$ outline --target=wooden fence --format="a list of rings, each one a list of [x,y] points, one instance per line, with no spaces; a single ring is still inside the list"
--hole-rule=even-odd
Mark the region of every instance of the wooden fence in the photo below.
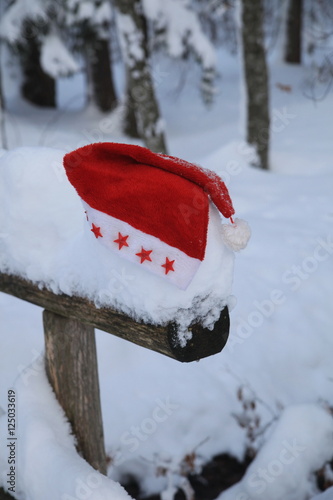
[[[45,364],[47,376],[59,402],[63,408],[77,438],[77,449],[94,468],[106,474],[106,460],[100,399],[98,372],[95,338],[95,328],[115,335],[138,345],[165,355],[182,362],[191,362],[220,352],[227,341],[229,330],[229,318],[228,309],[224,308],[213,330],[204,329],[200,324],[191,325],[192,337],[187,343],[185,347],[181,347],[177,341],[177,325],[172,322],[164,326],[151,325],[135,321],[126,315],[109,308],[98,308],[91,302],[83,297],[55,294],[46,288],[42,288],[20,277],[8,274],[0,273],[0,291],[44,308],[43,317],[45,344]]]

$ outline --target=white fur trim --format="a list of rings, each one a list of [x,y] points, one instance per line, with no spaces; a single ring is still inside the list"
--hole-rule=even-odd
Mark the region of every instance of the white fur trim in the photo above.
[[[244,220],[236,218],[233,224],[222,224],[222,232],[225,243],[230,249],[234,251],[238,251],[246,247],[251,235],[251,230],[247,222]]]
[[[130,261],[139,265],[144,269],[157,275],[176,285],[178,287],[185,290],[191,282],[201,263],[199,259],[193,258],[176,248],[171,246],[157,238],[134,228],[129,224],[90,207],[87,203],[83,202],[84,207],[88,218],[89,229],[91,229],[93,224],[99,228],[103,237],[97,237],[98,242],[102,244],[110,250]],[[136,254],[141,252],[142,247],[146,250],[152,250],[150,255],[152,262],[145,260],[141,265],[140,258]],[[123,246],[120,250],[118,244],[114,242],[118,237],[118,233],[128,236],[127,240],[128,246]],[[174,270],[165,274],[165,268],[161,266],[166,263],[166,258],[174,262],[173,266]],[[95,237],[93,233],[90,234]]]

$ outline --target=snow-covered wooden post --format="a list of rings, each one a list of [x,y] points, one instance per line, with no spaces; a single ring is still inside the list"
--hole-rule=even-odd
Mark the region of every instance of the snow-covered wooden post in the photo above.
[[[97,360],[94,328],[75,319],[70,319],[44,309],[43,317],[45,341],[45,361],[47,376],[59,402],[64,410],[71,425],[77,440],[77,449],[91,465],[102,473],[106,475],[106,460],[100,399]]]
[[[182,362],[191,362],[220,352],[226,344],[229,332],[229,318],[228,309],[224,308],[212,331],[199,324],[190,325],[192,337],[183,348],[177,341],[177,327],[174,322],[164,326],[151,325],[141,322],[136,322],[127,315],[109,308],[96,308],[94,304],[85,298],[54,293],[20,277],[0,272],[0,291],[44,308],[45,357],[47,375],[58,399],[71,423],[77,439],[78,450],[90,465],[102,472],[106,472],[106,465],[100,399],[94,328],[106,331],[124,339]]]

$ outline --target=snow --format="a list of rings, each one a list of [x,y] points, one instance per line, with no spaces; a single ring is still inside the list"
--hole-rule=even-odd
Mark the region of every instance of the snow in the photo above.
[[[333,496],[333,487],[330,487],[324,492],[320,494],[316,495],[313,498],[312,496],[312,500],[332,500]]]
[[[1,37],[8,41],[10,43],[14,43],[19,41],[22,35],[22,24],[25,19],[33,20],[39,23],[39,29],[48,22],[45,8],[39,0],[16,0],[4,13],[0,22],[0,31]]]
[[[263,172],[249,167],[253,152],[245,144],[239,125],[239,67],[224,53],[220,62],[223,69],[223,85],[212,110],[205,110],[191,82],[194,73],[188,72],[183,93],[176,99],[179,79],[169,61],[162,62],[157,86],[171,154],[196,162],[219,173],[227,183],[238,216],[250,222],[252,236],[247,248],[237,255],[232,291],[231,334],[227,345],[221,354],[193,363],[184,365],[100,331],[96,332],[106,449],[114,461],[107,474],[116,482],[131,477],[139,480],[142,495],[165,491],[168,495],[184,481],[181,472],[185,455],[195,450],[198,467],[217,453],[228,452],[241,459],[247,447],[253,444],[239,422],[260,419],[255,445],[259,451],[251,469],[254,474],[261,468],[280,475],[268,485],[261,498],[292,500],[332,500],[332,489],[319,496],[313,473],[332,457],[331,416],[325,409],[333,405],[332,328],[333,221],[332,121],[333,94],[327,95],[325,102],[312,103],[303,94],[304,73],[301,68],[274,65],[271,76],[273,124],[272,137],[272,172]],[[106,117],[94,111],[46,112],[8,99],[10,117],[6,123],[11,149],[18,144],[29,148],[1,154],[1,173],[6,179],[6,190],[0,192],[1,203],[15,227],[3,226],[3,210],[0,214],[1,253],[17,269],[28,268],[31,277],[45,277],[50,270],[60,272],[61,255],[58,268],[50,263],[60,248],[71,244],[75,251],[84,239],[84,232],[74,240],[71,230],[79,230],[84,223],[80,202],[66,182],[61,165],[62,154],[88,142],[110,140],[129,142],[120,134],[118,114]],[[32,407],[26,401],[28,388],[19,379],[28,365],[38,371],[38,356],[44,351],[41,309],[0,293],[1,342],[0,363],[0,405],[6,412],[7,390],[14,386],[22,397],[19,416],[23,434],[28,431],[25,420]],[[279,456],[290,458],[283,450],[284,439],[292,447],[294,442],[307,448],[281,471]],[[48,452],[61,472],[61,480],[73,485],[76,477],[53,452]],[[43,398],[48,398],[44,383],[40,377],[34,401],[44,416]],[[246,399],[256,404],[252,414],[247,413],[237,395],[240,388],[246,391]],[[50,436],[54,427],[61,433],[61,443],[69,442],[65,423],[61,432],[55,417],[46,435]],[[23,250],[33,245],[36,255],[43,255],[39,266],[37,256],[34,267]],[[35,430],[36,448],[25,455],[33,463],[43,442]],[[248,496],[256,493],[244,479],[237,488]],[[275,86],[278,82],[290,85],[292,90],[288,94]],[[66,266],[81,265],[77,251]],[[21,500],[40,500],[25,490]],[[44,478],[54,482],[54,472],[51,465]],[[64,268],[62,278],[67,285],[73,282]],[[167,470],[167,476],[156,476],[160,464]],[[58,446],[59,456],[67,456],[64,445]],[[3,465],[6,451],[0,444],[0,455]],[[35,484],[32,473],[25,486]],[[27,227],[34,228],[33,238],[29,238]],[[9,200],[10,194],[21,201],[16,204]],[[9,234],[21,244],[11,245]],[[292,487],[292,476],[298,479],[296,487]],[[64,230],[59,241],[59,223]],[[70,99],[69,95],[62,95],[63,103]],[[11,81],[5,81],[7,95]],[[95,247],[98,257],[102,257],[100,248]],[[158,423],[156,416],[168,417]],[[25,163],[33,173],[26,174]],[[45,231],[47,238],[41,238],[40,231]],[[75,454],[68,461],[77,463]],[[91,274],[99,267],[95,262]],[[73,102],[78,95],[72,90]]]
[[[68,9],[66,20],[68,24],[77,23],[81,23],[87,21],[94,27],[101,27],[104,23],[104,25],[108,25],[112,19],[112,12],[110,3],[106,1],[98,2],[94,0],[73,0],[69,2],[67,7]]]
[[[90,1],[79,1],[81,2],[76,2],[78,10],[76,16],[79,21],[83,21],[91,19],[93,17],[95,8],[94,2]]]
[[[199,59],[204,69],[210,69],[215,68],[216,62],[215,50],[208,38],[204,33],[196,14],[189,7],[187,1],[181,0],[143,0],[143,7],[147,18],[157,23],[160,29],[162,27],[166,28],[166,41],[168,54],[173,57],[177,58],[181,57],[188,46],[190,47]]]
[[[71,28],[73,27],[84,33],[88,26],[90,31],[92,31],[100,39],[108,40],[110,37],[110,23],[113,19],[113,15],[111,3],[107,0],[67,0],[65,7],[65,24]]]
[[[135,62],[144,60],[144,53],[142,43],[142,34],[137,29],[131,16],[126,14],[122,14],[121,12],[117,12],[116,19],[120,37],[120,43],[122,51],[123,56],[127,66],[132,67]]]
[[[278,500],[282,499],[295,500],[306,498],[309,493],[315,493],[314,481],[311,475],[312,471],[317,470],[332,457],[333,433],[333,420],[327,411],[311,404],[304,404],[291,406],[284,411],[271,434],[247,470],[245,475],[241,481],[221,494],[217,500],[258,500],[263,499]]]
[[[110,23],[112,19],[112,13],[111,6],[110,2],[105,1],[100,4],[97,8],[95,8],[94,16],[94,20],[95,24],[100,25],[104,23]]]
[[[11,446],[13,451],[17,457],[13,484],[8,483],[6,456],[0,455],[0,483],[15,491],[15,499],[27,498],[37,500],[60,500],[71,500],[81,498],[88,498],[92,500],[127,500],[131,498],[119,484],[107,478],[95,470],[77,454],[73,436],[68,422],[54,395],[49,386],[44,369],[43,359],[39,359],[25,369],[11,391],[17,394],[16,412],[20,417],[15,438],[8,439],[7,422],[7,415],[0,417],[0,426],[1,442]]]
[[[40,62],[43,70],[53,78],[65,77],[79,71],[79,66],[61,40],[56,34],[52,33],[43,37],[41,48],[41,55]]]

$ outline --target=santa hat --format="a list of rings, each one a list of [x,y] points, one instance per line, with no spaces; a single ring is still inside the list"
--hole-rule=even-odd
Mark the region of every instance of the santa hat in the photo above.
[[[226,244],[234,250],[238,250],[246,245],[249,236],[248,226],[237,219],[233,224],[232,217],[234,210],[227,188],[221,178],[213,172],[175,157],[154,153],[142,146],[112,143],[98,143],[85,146],[65,155],[64,166],[69,180],[83,201],[87,219],[92,235],[110,250],[184,289],[189,285],[204,258],[207,240],[210,199],[225,218],[231,218],[232,223],[223,232]]]

